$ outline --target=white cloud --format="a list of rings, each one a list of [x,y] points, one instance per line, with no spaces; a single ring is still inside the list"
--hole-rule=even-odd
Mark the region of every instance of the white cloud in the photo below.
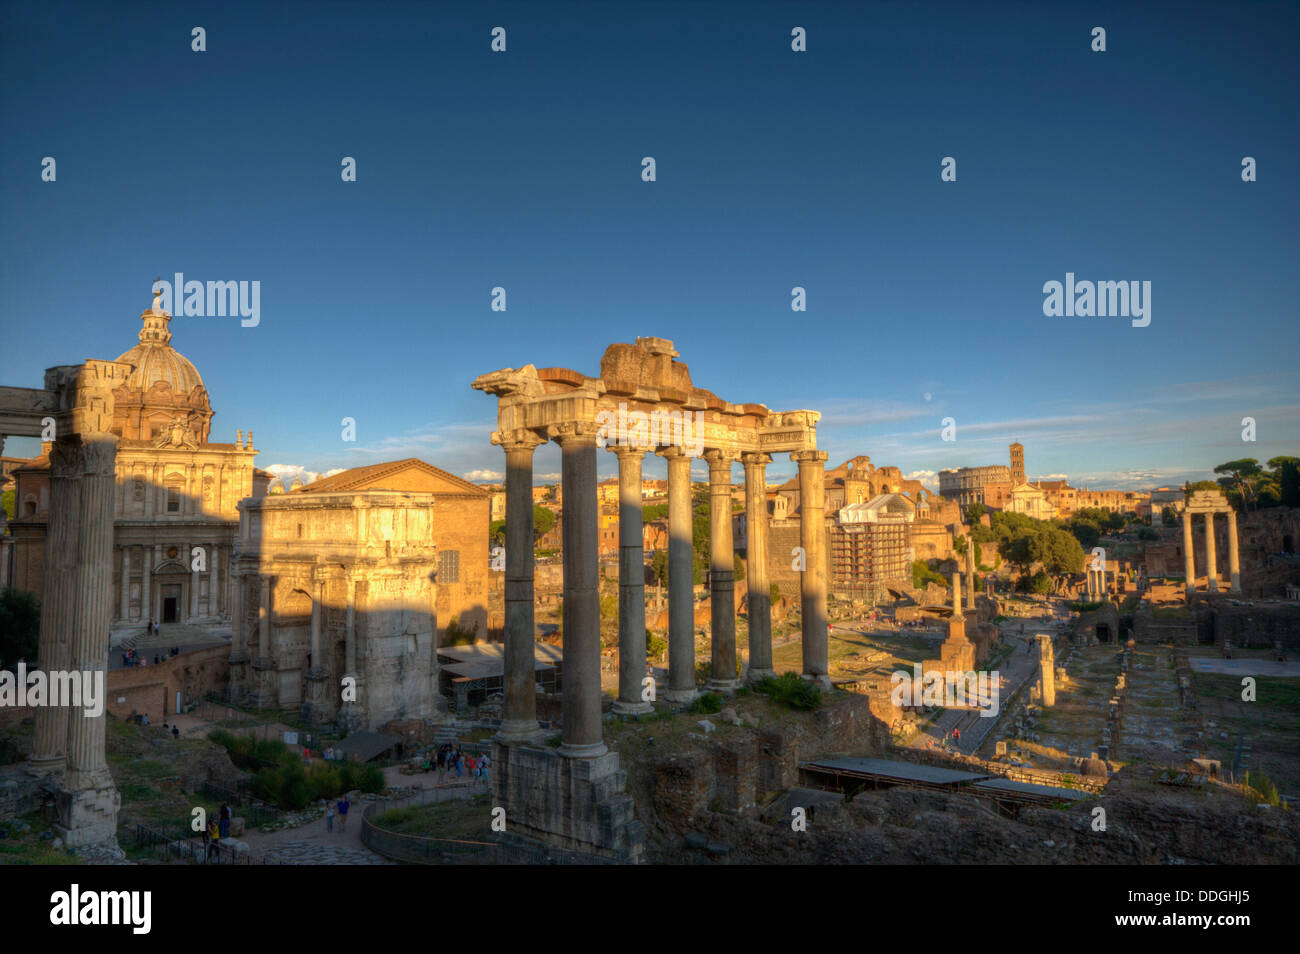
[[[319,472],[308,470],[303,465],[271,464],[262,469],[274,475],[282,486],[287,490],[296,478],[300,478],[303,484],[310,484],[322,476]],[[327,475],[340,472],[338,468],[329,472]]]
[[[905,479],[922,481],[931,480],[936,477],[936,472],[932,470],[914,470],[905,475]]]
[[[497,471],[479,469],[463,473],[462,477],[466,480],[473,482],[490,483],[500,483],[504,478],[504,474]]]

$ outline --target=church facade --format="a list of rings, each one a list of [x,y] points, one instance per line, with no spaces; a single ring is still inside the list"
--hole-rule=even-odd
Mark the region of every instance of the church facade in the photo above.
[[[232,444],[210,441],[213,412],[207,390],[195,366],[171,346],[170,317],[155,298],[154,307],[142,313],[138,344],[115,359],[134,367],[126,381],[114,392],[115,412],[112,430],[118,437],[114,507],[113,630],[139,630],[151,620],[223,626],[231,621],[231,569],[239,522],[238,501],[265,495],[271,476],[255,468],[252,432],[237,431]],[[39,594],[43,592],[45,541],[48,523],[50,463],[46,444],[41,455],[14,469],[16,513],[9,525],[14,538],[13,585]]]

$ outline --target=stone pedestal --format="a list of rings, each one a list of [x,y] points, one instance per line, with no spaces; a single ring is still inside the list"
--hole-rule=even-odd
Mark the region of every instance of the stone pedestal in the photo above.
[[[117,819],[121,804],[121,798],[106,770],[90,786],[74,791],[60,789],[56,794],[55,803],[59,821],[52,827],[68,848],[107,844],[116,845]]]
[[[494,807],[505,808],[506,833],[536,839],[562,849],[583,852],[627,863],[639,863],[644,853],[645,828],[635,817],[635,803],[630,795],[625,794],[626,772],[620,769],[618,753],[608,752],[595,758],[566,758],[554,749],[495,740],[490,775]]]
[[[250,664],[251,673],[250,688],[248,695],[248,704],[255,708],[274,708],[278,706],[278,683],[279,673],[269,658],[258,658]]]
[[[308,670],[304,677],[304,690],[301,714],[304,721],[313,724],[324,724],[334,721],[340,687],[335,685],[325,668],[313,668]]]

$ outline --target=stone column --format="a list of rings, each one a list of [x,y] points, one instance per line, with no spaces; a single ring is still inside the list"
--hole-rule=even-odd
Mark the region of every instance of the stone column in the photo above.
[[[272,587],[270,577],[262,576],[260,580],[260,597],[258,619],[258,641],[257,662],[261,665],[270,665],[270,631]]]
[[[739,687],[735,641],[734,554],[731,507],[731,471],[734,455],[728,451],[708,450],[705,455],[709,468],[711,651],[711,676],[708,682],[709,690],[727,692]]]
[[[243,593],[243,577],[237,574],[233,567],[229,579],[231,590],[232,650],[231,663],[247,662],[247,635],[244,630]]]
[[[78,565],[81,512],[82,449],[79,444],[66,440],[55,441],[50,453],[50,492],[44,560],[44,576],[37,664],[42,672],[70,670],[79,582]],[[66,764],[68,725],[68,708],[44,706],[36,709],[34,719],[34,750],[27,763],[28,773],[39,776],[61,774]]]
[[[776,676],[772,659],[770,589],[768,580],[767,553],[768,523],[767,519],[765,467],[772,460],[768,454],[748,453],[742,456],[745,474],[746,496],[747,603],[749,622],[749,658],[748,679],[752,684],[767,676]]]
[[[153,548],[146,546],[141,549],[142,569],[141,602],[141,620],[147,623],[152,617],[150,569],[153,561]]]
[[[221,549],[215,544],[210,547],[209,558],[209,591],[207,609],[209,616],[219,620],[221,615],[221,611],[219,592],[219,576],[218,571]]]
[[[669,507],[668,575],[669,579],[669,687],[663,696],[673,703],[689,703],[696,697],[694,627],[693,515],[691,492],[691,459],[681,447],[672,447],[660,452],[667,462]]]
[[[1211,512],[1205,512],[1205,538],[1207,554],[1207,587],[1209,592],[1214,593],[1218,592],[1217,567],[1217,559],[1215,543],[1214,522],[1215,514]]]
[[[791,453],[791,457],[798,463],[800,494],[800,544],[804,552],[807,567],[801,575],[801,616],[803,667],[803,677],[816,682],[824,688],[830,688],[828,669],[828,649],[825,527],[823,523],[824,501],[824,463],[828,455],[824,451],[809,450]]]
[[[348,699],[343,701],[338,716],[339,727],[346,731],[350,731],[360,727],[364,724],[363,710],[360,703],[363,685],[363,681],[357,667],[357,608],[360,602],[358,592],[362,583],[349,578],[346,582],[347,590],[347,604],[345,628],[345,676],[352,677],[355,700]],[[436,643],[436,627],[433,639]]]
[[[1241,596],[1241,585],[1238,543],[1237,522],[1235,510],[1229,510],[1227,514],[1228,530],[1228,553],[1231,588],[1234,596]]]
[[[1037,634],[1036,639],[1039,645],[1042,703],[1043,707],[1053,707],[1055,700],[1055,675],[1054,652],[1051,634]]]
[[[193,544],[187,544],[184,550],[185,558],[191,567],[190,596],[189,622],[193,622],[198,616],[200,578],[198,569],[195,568],[194,561]],[[205,558],[210,556],[206,543],[203,547]]]
[[[505,697],[502,723],[498,735],[504,741],[527,740],[537,732],[535,674],[534,578],[533,463],[535,449],[543,440],[530,431],[518,431],[502,437],[507,462],[506,487],[505,643],[504,654]]]
[[[91,673],[102,688],[106,688],[106,675],[113,596],[112,578],[114,467],[118,438],[106,433],[83,435],[81,457],[84,468],[81,484],[81,526],[76,551],[79,574],[76,593],[70,669],[83,673]],[[67,773],[64,784],[70,791],[107,790],[107,795],[93,799],[96,803],[117,798],[105,756],[106,707],[95,717],[88,717],[81,705],[69,710]],[[72,817],[65,819],[61,809],[61,824],[73,830],[99,826],[100,822],[78,817],[81,812],[74,806],[69,809]],[[116,836],[116,804],[107,834],[86,832],[82,844]]]
[[[563,739],[559,754],[576,758],[594,758],[608,751],[601,737],[600,624],[598,589],[598,517],[596,483],[596,426],[588,423],[557,425],[554,436],[562,450],[563,650]]]
[[[967,536],[966,567],[966,604],[973,608],[975,599],[974,581],[977,564],[975,556],[975,544],[972,538]]]
[[[619,693],[613,709],[620,714],[641,714],[653,711],[653,706],[641,698],[643,680],[646,673],[646,643],[643,540],[642,479],[643,449],[621,446],[616,449],[619,467],[619,528],[620,578],[619,623]]]
[[[120,608],[119,618],[124,621],[129,618],[130,604],[130,548],[124,545],[121,549],[120,574]]]
[[[1184,565],[1186,581],[1185,586],[1185,591],[1189,598],[1195,591],[1194,550],[1190,511],[1184,509],[1182,516],[1183,530]]]
[[[310,661],[309,671],[315,671],[323,669],[320,652],[323,590],[323,583],[319,580],[311,580],[311,592],[312,606],[310,622]]]

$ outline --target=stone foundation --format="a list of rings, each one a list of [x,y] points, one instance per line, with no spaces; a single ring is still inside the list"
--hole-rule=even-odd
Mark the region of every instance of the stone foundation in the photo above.
[[[644,853],[645,829],[635,817],[633,798],[625,793],[626,772],[620,770],[618,755],[612,752],[590,759],[564,757],[554,749],[496,741],[493,745],[492,779],[493,807],[505,808],[506,832],[537,840],[563,849],[591,854],[626,863],[640,863]]]
[[[53,828],[68,848],[78,848],[89,845],[116,844],[117,820],[122,798],[109,777],[104,783],[94,787],[73,791],[60,788],[55,797],[59,822]]]

